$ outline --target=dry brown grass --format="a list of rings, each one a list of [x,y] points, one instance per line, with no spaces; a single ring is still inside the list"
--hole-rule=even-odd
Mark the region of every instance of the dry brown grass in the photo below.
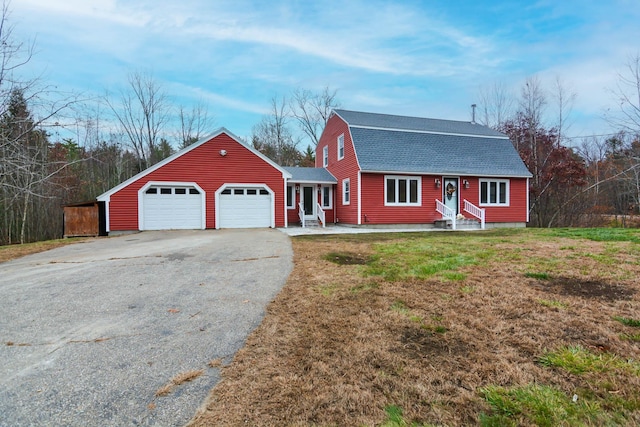
[[[187,382],[191,381],[204,374],[204,370],[191,370],[180,373],[175,376],[166,384],[160,388],[156,391],[155,396],[158,397],[165,396],[171,393],[175,387]]]
[[[607,351],[626,359],[640,359],[639,343],[619,338],[626,328],[611,316],[640,317],[640,256],[627,242],[618,243],[617,263],[612,264],[599,257],[611,250],[611,244],[584,240],[521,238],[497,240],[490,249],[497,253],[486,264],[463,267],[466,279],[454,282],[437,275],[427,280],[386,281],[363,275],[360,265],[338,265],[325,259],[328,253],[351,253],[366,257],[374,254],[375,239],[320,237],[313,239],[294,239],[295,267],[285,287],[267,309],[267,315],[229,365],[222,369],[223,380],[212,392],[206,406],[193,419],[190,426],[253,425],[299,425],[304,426],[353,425],[379,425],[387,420],[384,408],[390,404],[403,408],[405,421],[443,425],[477,425],[480,413],[491,411],[478,389],[490,385],[510,387],[531,384],[549,384],[571,395],[592,385],[589,381],[540,364],[537,359],[548,350],[578,344],[597,353]],[[639,400],[640,377],[610,378],[612,391]],[[525,277],[525,272],[543,268],[551,272],[548,280]]]
[[[74,238],[69,239],[59,239],[40,242],[22,244],[16,244],[0,246],[0,263],[35,253],[43,252],[52,249],[70,244],[77,243],[88,239]]]

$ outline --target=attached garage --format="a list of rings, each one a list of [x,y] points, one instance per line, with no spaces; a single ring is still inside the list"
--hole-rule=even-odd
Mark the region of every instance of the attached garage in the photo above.
[[[286,183],[292,174],[223,128],[213,134],[185,148],[98,196],[97,201],[104,202],[107,234],[143,230],[200,229],[276,227],[286,227]]]
[[[216,205],[219,207],[218,228],[250,228],[273,227],[273,213],[274,209],[273,198],[273,193],[267,186],[244,186],[226,185],[217,192],[217,201]]]
[[[140,230],[196,229],[204,229],[205,217],[205,201],[204,192],[197,184],[189,183],[172,183],[150,182],[140,190],[139,221]]]

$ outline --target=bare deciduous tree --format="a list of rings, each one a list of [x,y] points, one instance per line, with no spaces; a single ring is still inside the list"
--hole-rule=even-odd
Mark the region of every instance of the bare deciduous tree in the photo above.
[[[277,163],[283,166],[293,166],[298,164],[300,160],[300,153],[297,148],[299,141],[295,139],[289,127],[288,121],[289,119],[287,107],[287,102],[285,98],[277,99],[275,96],[271,101],[271,113],[263,118],[253,129],[252,143],[254,147]]]
[[[611,124],[624,131],[636,135],[640,135],[640,52],[628,59],[624,72],[618,73],[618,79],[617,86],[612,92],[618,104],[618,110],[607,115],[607,119]]]
[[[128,77],[128,90],[121,92],[118,104],[107,96],[106,101],[114,115],[121,129],[122,133],[138,157],[140,170],[157,163],[158,159],[158,147],[170,115],[170,103],[167,95],[160,84],[149,73],[133,72]]]
[[[326,86],[321,93],[315,93],[309,90],[299,88],[294,91],[290,100],[291,114],[298,123],[299,127],[309,138],[314,148],[317,146],[322,132],[326,124],[332,110],[339,107],[339,103],[337,99],[337,90],[332,90]]]
[[[205,132],[209,132],[215,121],[213,117],[209,115],[208,109],[203,101],[199,101],[193,105],[190,111],[185,110],[184,106],[180,106],[178,113],[180,124],[179,147],[184,148],[199,140],[201,137],[205,136]]]
[[[558,134],[558,144],[561,143],[564,137],[564,133],[569,127],[568,117],[569,117],[576,99],[577,98],[577,94],[568,88],[559,76],[556,76],[554,83],[554,91],[552,92],[552,96],[555,101],[558,116],[557,117],[557,122],[556,126]]]
[[[481,88],[478,95],[479,99],[478,114],[476,118],[477,122],[486,126],[496,129],[500,128],[508,120],[514,115],[514,97],[502,82],[495,82],[490,86],[485,88]]]

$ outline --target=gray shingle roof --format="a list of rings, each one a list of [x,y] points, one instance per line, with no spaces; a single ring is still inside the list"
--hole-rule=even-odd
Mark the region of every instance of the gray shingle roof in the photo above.
[[[335,112],[353,127],[367,127],[428,132],[458,134],[482,136],[507,137],[505,134],[476,123],[448,120],[413,117],[361,112],[337,109]]]
[[[330,172],[323,168],[301,167],[282,167],[293,176],[289,181],[294,182],[302,182],[325,183],[337,183],[336,179]]]
[[[436,174],[518,177],[530,177],[531,175],[507,136],[490,128],[481,125],[465,122],[407,117],[339,110],[334,111],[348,123],[360,166],[363,171]]]

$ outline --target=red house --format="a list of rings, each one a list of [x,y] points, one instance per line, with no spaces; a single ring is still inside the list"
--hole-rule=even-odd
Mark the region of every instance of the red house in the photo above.
[[[286,227],[286,182],[291,176],[287,171],[254,149],[247,146],[229,132],[223,128],[131,178],[96,198],[105,205],[106,231],[112,233],[141,230],[258,227]]]
[[[529,204],[528,193],[530,174],[507,136],[490,128],[475,123],[389,115],[340,110],[335,110],[329,119],[316,150],[316,167],[327,169],[336,179],[334,213],[336,222],[355,225],[380,224],[431,224],[455,228],[461,224],[496,227],[500,226],[523,227],[528,221]]]
[[[528,220],[528,181],[531,176],[506,135],[474,123],[335,110],[328,121],[317,147],[315,168],[281,167],[256,150],[246,145],[223,128],[131,178],[96,198],[103,206],[107,233],[113,233],[142,230],[271,227],[286,227],[293,223],[302,225],[336,223],[352,225],[406,225],[415,224],[447,227],[524,226]]]

